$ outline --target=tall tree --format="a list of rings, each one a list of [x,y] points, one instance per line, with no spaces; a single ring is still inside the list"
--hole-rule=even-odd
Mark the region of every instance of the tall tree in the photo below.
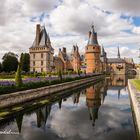
[[[11,52],[9,52],[5,54],[4,55],[2,59],[3,61],[2,60],[2,65],[3,71],[8,72],[12,71],[16,71],[17,70],[18,62],[17,55]]]
[[[21,66],[20,62],[19,62],[16,74],[15,79],[16,85],[20,87],[21,85],[22,87],[22,81],[21,70]]]
[[[28,53],[22,53],[20,59],[22,71],[28,72],[30,69],[30,57]]]
[[[0,62],[0,72],[2,72],[2,64]]]

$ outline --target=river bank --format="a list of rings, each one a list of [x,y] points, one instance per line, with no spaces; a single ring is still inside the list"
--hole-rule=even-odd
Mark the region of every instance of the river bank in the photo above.
[[[104,79],[105,76],[103,75],[98,75],[100,76],[95,76],[78,80],[73,81],[59,84],[55,85],[48,86],[40,88],[23,91],[17,92],[11,94],[1,95],[0,98],[0,108],[8,107],[11,106],[22,103],[36,99],[47,95],[62,91],[65,91],[63,90],[74,88],[74,87],[83,85],[89,82],[94,82]]]
[[[130,98],[134,114],[136,127],[137,131],[137,135],[139,139],[140,137],[140,91],[138,91],[138,89],[133,85],[132,80],[128,80],[128,86]]]

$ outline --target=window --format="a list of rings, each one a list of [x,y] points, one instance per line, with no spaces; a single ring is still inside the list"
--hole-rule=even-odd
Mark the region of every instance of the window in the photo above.
[[[43,53],[41,53],[41,58],[43,58]]]
[[[33,54],[33,58],[35,58],[35,54]]]
[[[43,68],[41,68],[41,72],[43,72]]]
[[[33,68],[33,72],[35,72],[35,68]]]
[[[35,66],[35,61],[33,61],[33,66]]]
[[[41,61],[41,67],[43,65],[43,61]]]

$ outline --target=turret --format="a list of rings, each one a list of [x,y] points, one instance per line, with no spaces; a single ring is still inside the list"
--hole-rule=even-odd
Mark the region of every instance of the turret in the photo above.
[[[91,31],[89,31],[89,37],[88,42],[86,46],[85,54],[86,66],[86,73],[100,72],[100,47],[98,43],[97,36],[97,34],[94,29],[94,27],[92,24]]]

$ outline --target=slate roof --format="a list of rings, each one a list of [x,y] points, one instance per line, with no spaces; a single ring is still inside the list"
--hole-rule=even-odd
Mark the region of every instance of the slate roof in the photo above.
[[[108,58],[107,61],[109,63],[125,63],[125,60],[120,58]]]
[[[90,33],[91,33],[88,41],[88,45],[96,45],[94,44],[98,45],[97,36],[97,34],[94,30],[94,26],[92,26]]]
[[[49,47],[52,51],[55,49],[52,48],[50,39],[49,34],[47,34],[45,27],[46,26],[41,26],[40,29],[39,40],[39,44],[40,45],[36,46],[36,37],[33,43],[32,47]]]

